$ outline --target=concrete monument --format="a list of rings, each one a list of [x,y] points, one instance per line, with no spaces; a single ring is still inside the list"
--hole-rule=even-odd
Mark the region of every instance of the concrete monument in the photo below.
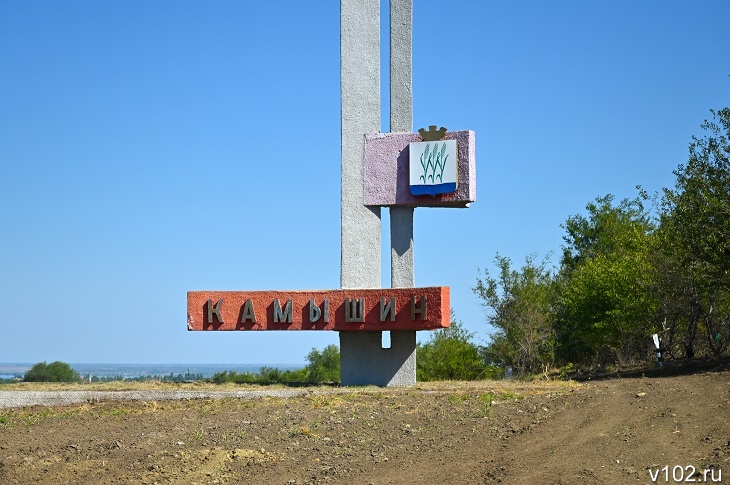
[[[475,163],[475,134],[471,131],[449,132],[444,128],[412,133],[411,41],[412,33],[412,0],[390,0],[391,133],[380,133],[380,0],[341,0],[341,289],[322,291],[188,291],[188,331],[245,330],[332,330],[340,332],[341,384],[347,385],[409,386],[416,383],[416,331],[449,327],[450,307],[448,287],[414,288],[413,251],[413,216],[415,207],[468,207],[476,198]],[[390,209],[391,262],[391,288],[381,289],[381,206]],[[391,331],[390,348],[382,347],[382,331]]]

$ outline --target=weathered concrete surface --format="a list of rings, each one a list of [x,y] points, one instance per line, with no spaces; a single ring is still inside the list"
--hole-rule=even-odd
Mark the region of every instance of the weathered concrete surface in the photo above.
[[[376,288],[381,286],[381,228],[379,207],[368,207],[363,204],[363,178],[362,155],[364,147],[364,133],[380,132],[380,0],[341,0],[341,113],[342,119],[341,232],[342,242],[341,265],[341,288]],[[359,348],[358,342],[367,346],[366,334],[340,332],[341,378],[342,385],[355,385],[359,383],[349,379],[365,366],[360,356],[375,348],[364,348],[356,352],[345,351],[345,348]]]
[[[247,330],[326,330],[349,331],[414,330],[446,328],[450,325],[450,287],[425,287],[421,288],[391,288],[305,291],[198,291],[188,292],[188,330],[206,331]],[[350,316],[354,315],[352,300],[363,301],[362,322],[346,321],[346,299],[350,299]],[[394,314],[388,313],[381,322],[380,303],[384,298],[384,310],[391,298],[394,298]],[[426,301],[425,315],[420,311],[411,317],[412,304],[417,311],[422,309],[421,297]],[[274,321],[275,300],[278,300],[279,322]],[[218,312],[210,311],[213,323],[209,323],[209,301]],[[317,309],[310,308],[310,300],[314,300]],[[323,302],[328,301],[326,312]],[[290,311],[287,301],[291,300]],[[314,311],[316,319],[311,318]]]
[[[170,400],[240,398],[247,399],[270,397],[290,397],[308,394],[309,391],[298,389],[273,389],[271,390],[243,391],[176,391],[154,390],[132,391],[26,391],[22,390],[0,391],[0,408],[12,408],[41,405],[46,406],[58,406],[100,401],[155,401]]]
[[[409,174],[409,143],[422,141],[419,133],[373,133],[365,135],[364,168],[364,204],[371,206],[451,207],[468,207],[470,203],[476,200],[476,171],[475,132],[468,130],[464,131],[447,132],[444,139],[457,141],[458,175],[458,187],[456,192],[448,194],[414,196],[410,191]]]
[[[412,132],[412,0],[390,0],[390,132]],[[391,287],[415,287],[413,227],[414,208],[394,206],[390,208],[391,268]]]
[[[412,0],[390,0],[390,132],[409,132],[413,130],[412,64],[412,38],[413,10]],[[414,216],[414,207],[392,206],[390,210],[391,268],[391,287],[415,287],[413,226]],[[412,330],[408,336],[402,331],[397,335],[391,334],[391,352],[401,353],[406,357],[395,375],[391,377],[387,385],[411,386],[416,384],[416,333]],[[394,349],[393,339],[397,342]]]
[[[412,47],[412,0],[390,0],[390,132],[401,132],[412,131]]]
[[[379,0],[341,0],[341,111],[342,133],[341,192],[341,288],[377,288],[381,286],[381,231],[380,208],[363,206],[362,159],[365,133],[380,132],[380,15]]]
[[[391,336],[391,347],[387,349],[382,348],[382,332],[340,332],[340,347],[341,355],[346,355],[359,365],[341,366],[341,380],[344,385],[411,386],[415,385],[416,365],[416,333],[412,331],[392,331]]]
[[[410,207],[399,207],[395,206],[390,208],[391,259],[391,286],[394,288],[407,288],[415,286],[414,262],[413,223],[414,208]]]

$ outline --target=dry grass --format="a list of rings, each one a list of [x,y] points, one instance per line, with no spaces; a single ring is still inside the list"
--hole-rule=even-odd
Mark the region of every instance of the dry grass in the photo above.
[[[374,386],[335,388],[328,386],[315,386],[305,388],[313,394],[342,394],[361,393],[377,395],[382,394],[397,394],[410,392],[449,393],[456,391],[467,392],[479,391],[490,392],[500,395],[518,394],[527,395],[555,392],[568,392],[583,385],[574,381],[546,380],[523,381],[517,380],[483,380],[479,381],[447,381],[419,382],[415,387],[397,388],[381,388]],[[39,383],[23,382],[0,385],[0,391],[20,390],[25,391],[139,391],[143,390],[176,391],[180,390],[201,391],[221,391],[283,389],[287,386],[279,385],[261,386],[257,385],[229,383],[217,384],[199,381],[190,383],[173,383],[158,381],[137,382],[133,381],[116,381],[103,383]]]
[[[334,388],[330,386],[317,386],[305,388],[311,395],[312,403],[315,407],[330,405],[352,400],[364,395],[376,399],[414,393],[443,394],[457,394],[468,393],[491,394],[495,396],[497,401],[504,401],[542,394],[560,395],[579,388],[583,385],[573,381],[545,380],[524,381],[516,380],[502,380],[496,381],[485,380],[481,381],[453,381],[419,382],[413,387],[397,387],[383,388],[372,386]],[[24,382],[0,385],[0,391],[162,391],[242,391],[284,389],[281,385],[267,386],[260,386],[248,384],[216,384],[205,382],[178,383],[154,381],[139,382],[118,381],[92,384],[80,383],[58,383]]]
[[[135,381],[114,381],[101,383],[55,383],[23,382],[0,385],[0,391],[22,390],[29,391],[129,391],[152,390],[168,390],[172,391],[183,390],[189,390],[212,391],[270,389],[275,388],[283,388],[283,386],[267,386],[239,385],[231,383],[221,384],[208,383],[202,381],[187,383],[179,383],[156,381],[139,382]]]

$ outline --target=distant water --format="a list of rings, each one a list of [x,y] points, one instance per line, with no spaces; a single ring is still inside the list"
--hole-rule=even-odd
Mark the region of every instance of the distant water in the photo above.
[[[258,372],[262,366],[277,368],[283,370],[294,370],[302,368],[306,365],[286,364],[106,364],[70,363],[71,367],[84,377],[90,375],[98,377],[112,377],[121,376],[125,378],[130,378],[144,376],[160,376],[184,374],[189,373],[193,375],[200,374],[204,377],[210,377],[219,372],[230,371],[241,372]],[[9,363],[0,365],[0,379],[8,379],[18,376],[22,377],[34,364]]]

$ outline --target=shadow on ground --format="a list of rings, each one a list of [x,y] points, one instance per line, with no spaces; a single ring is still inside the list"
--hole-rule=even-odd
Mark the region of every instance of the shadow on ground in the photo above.
[[[578,371],[568,374],[566,377],[580,382],[622,378],[648,377],[653,378],[672,377],[690,375],[701,373],[714,372],[722,372],[730,370],[730,356],[716,358],[678,359],[664,362],[663,368],[656,364],[649,366],[614,369],[610,371],[603,371],[599,369],[588,371]]]

